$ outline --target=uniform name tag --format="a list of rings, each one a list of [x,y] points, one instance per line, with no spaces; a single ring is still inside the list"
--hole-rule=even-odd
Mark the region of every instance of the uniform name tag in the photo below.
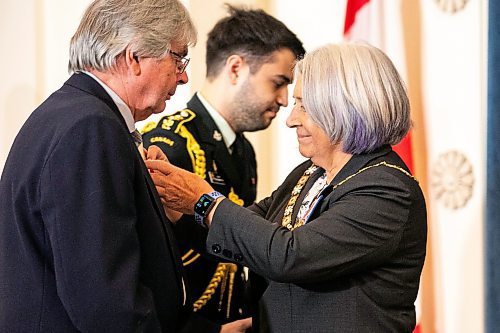
[[[226,185],[225,181],[224,180],[217,172],[213,171],[208,171],[208,175],[211,183],[213,184],[222,185]]]

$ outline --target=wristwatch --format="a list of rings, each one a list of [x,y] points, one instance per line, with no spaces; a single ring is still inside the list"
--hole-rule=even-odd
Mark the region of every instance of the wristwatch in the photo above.
[[[203,194],[200,198],[196,203],[194,207],[195,217],[195,221],[202,226],[207,227],[204,221],[216,203],[216,199],[224,196],[220,193],[216,191],[207,194]]]

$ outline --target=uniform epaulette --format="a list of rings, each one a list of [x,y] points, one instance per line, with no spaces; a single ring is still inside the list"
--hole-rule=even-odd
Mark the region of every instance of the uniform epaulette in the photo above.
[[[146,124],[140,131],[141,134],[145,134],[149,132],[155,128],[156,128],[157,124],[157,122],[152,121],[147,123]]]
[[[186,123],[191,121],[197,116],[194,112],[188,109],[183,109],[176,112],[168,116],[164,117],[161,123],[161,128],[165,130],[171,131],[172,130],[176,133],[178,133],[180,127]]]
[[[187,109],[183,109],[163,118],[160,125],[163,130],[169,131],[173,131],[173,132],[186,140],[186,149],[191,160],[194,173],[205,179],[206,177],[206,164],[205,153],[201,148],[199,144],[195,138],[185,125],[187,123],[193,120],[197,115],[191,110]],[[155,140],[160,138],[151,138]]]

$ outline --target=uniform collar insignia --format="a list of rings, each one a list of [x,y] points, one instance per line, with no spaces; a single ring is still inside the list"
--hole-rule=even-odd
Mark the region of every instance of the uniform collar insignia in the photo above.
[[[222,135],[219,131],[215,130],[214,129],[213,135],[213,139],[217,141],[221,141],[222,139]]]

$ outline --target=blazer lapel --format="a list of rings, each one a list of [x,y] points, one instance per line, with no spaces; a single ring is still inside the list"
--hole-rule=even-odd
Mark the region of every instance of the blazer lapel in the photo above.
[[[184,277],[184,271],[182,266],[182,262],[179,250],[176,245],[176,240],[171,227],[171,222],[166,215],[163,209],[163,205],[161,201],[155,186],[147,168],[138,150],[131,139],[136,156],[139,161],[142,174],[155,210],[161,222],[162,227],[167,238],[168,245],[173,258],[173,261],[177,267],[178,287],[183,293],[184,300],[179,301],[182,305],[184,303],[188,304],[190,297],[188,292],[184,286],[184,282],[182,280]]]
[[[181,261],[179,260],[180,256],[177,246],[175,246],[176,242],[171,226],[171,222],[165,214],[161,201],[155,186],[143,161],[138,151],[137,153],[138,157],[141,158],[140,165],[141,163],[141,170],[149,192],[151,198],[154,204],[153,205],[162,223],[163,228],[168,239],[169,244],[173,253],[175,254],[176,258],[176,264],[181,268]]]
[[[141,170],[150,195],[152,202],[153,200],[153,205],[161,221],[168,238],[170,244],[175,243],[175,240],[170,227],[168,224],[171,222],[165,214],[163,207],[155,186],[143,161],[138,151],[137,153],[137,157],[141,159],[140,162]]]

